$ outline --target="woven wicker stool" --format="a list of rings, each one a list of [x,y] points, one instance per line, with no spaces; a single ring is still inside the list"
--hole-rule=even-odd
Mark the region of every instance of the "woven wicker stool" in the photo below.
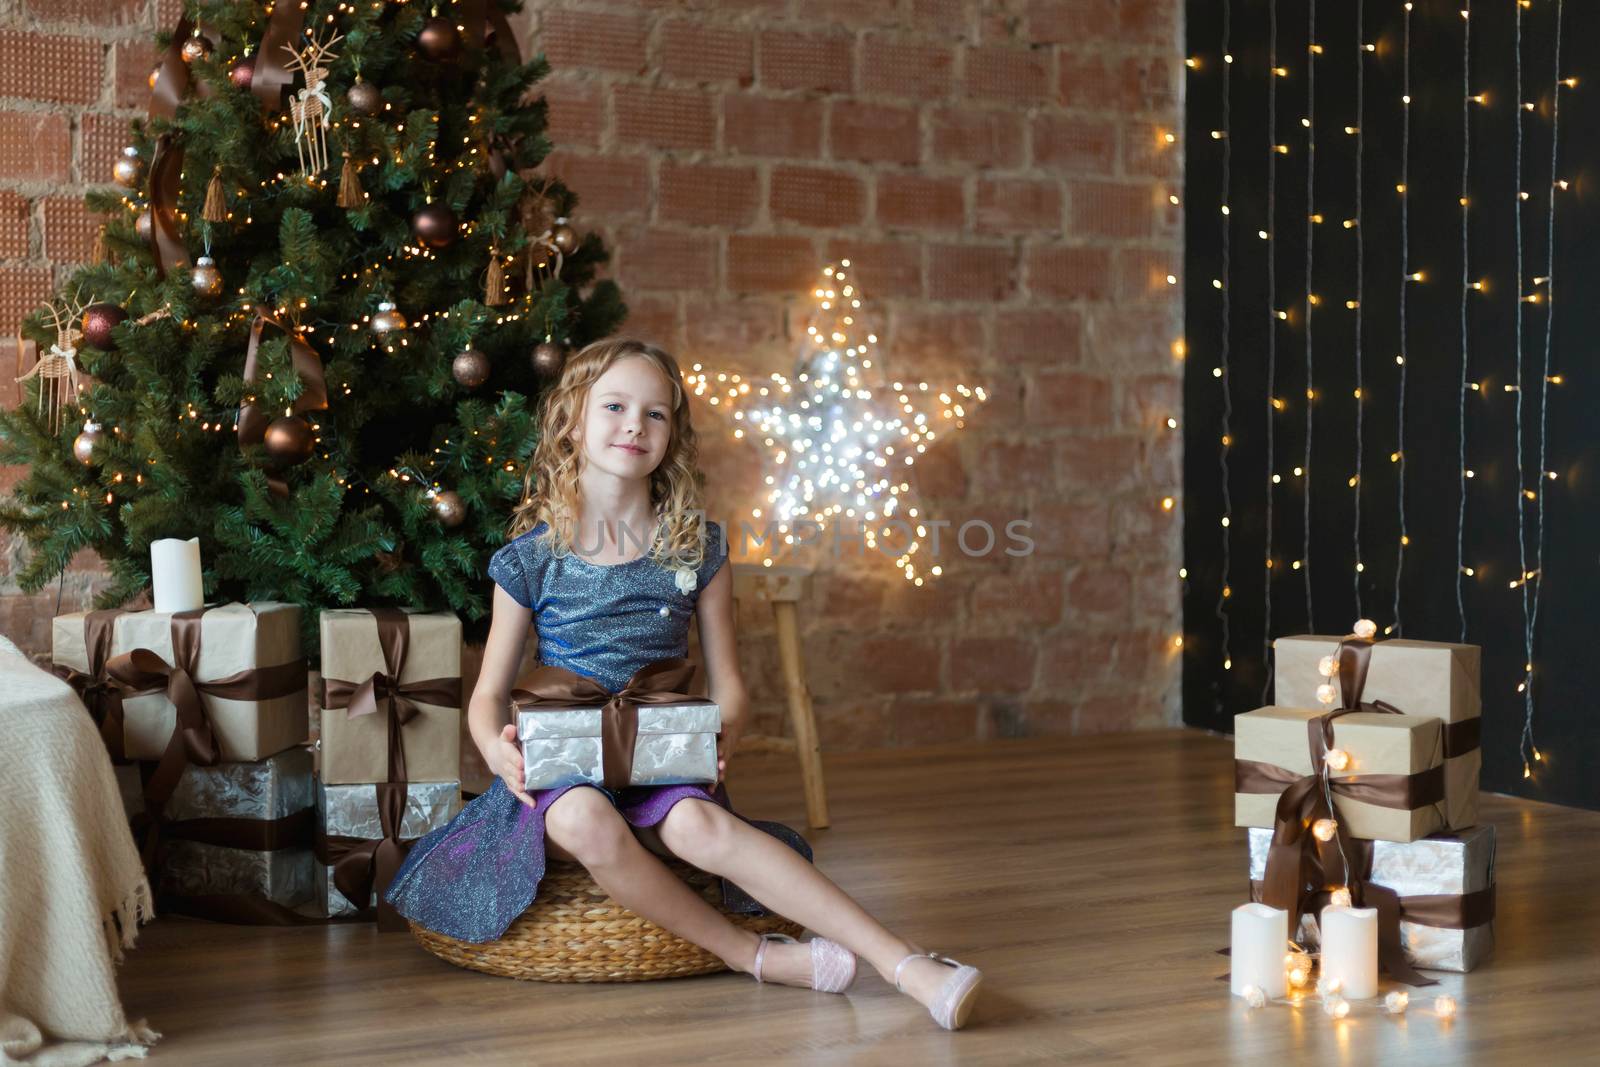
[[[411,924],[412,934],[423,947],[448,963],[494,975],[546,982],[624,982],[707,974],[726,969],[720,958],[621,907],[604,893],[580,864],[551,861],[539,885],[537,900],[494,942],[479,944],[460,941]],[[739,927],[757,933],[785,933],[798,938],[802,927],[777,915],[756,916],[726,912],[720,905],[719,879],[678,861],[668,861],[669,868]]]

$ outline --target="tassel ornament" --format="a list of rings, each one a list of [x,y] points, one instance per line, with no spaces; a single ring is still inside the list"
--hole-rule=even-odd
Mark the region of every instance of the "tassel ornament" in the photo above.
[[[338,206],[345,209],[354,209],[362,207],[366,203],[367,196],[359,181],[359,170],[349,152],[345,152],[343,166],[341,171],[337,201]]]
[[[510,302],[506,291],[506,281],[501,256],[496,247],[492,247],[485,286],[485,305],[493,307],[502,306]]]
[[[208,184],[202,211],[202,220],[214,224],[226,222],[229,216],[226,204],[226,197],[221,176],[221,170],[218,166],[214,171]]]

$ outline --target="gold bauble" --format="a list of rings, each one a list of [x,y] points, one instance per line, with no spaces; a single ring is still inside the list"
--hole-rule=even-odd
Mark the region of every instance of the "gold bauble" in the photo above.
[[[213,46],[211,40],[201,35],[197,34],[186,39],[180,49],[180,54],[184,62],[191,64],[206,57],[211,53]]]
[[[466,506],[460,496],[454,491],[447,490],[433,494],[433,510],[436,517],[444,527],[453,528],[460,526],[467,516]]]
[[[91,420],[85,422],[83,429],[75,438],[72,446],[74,455],[77,460],[85,465],[91,465],[96,461],[95,450],[103,439],[102,427],[96,422]]]
[[[558,378],[564,367],[567,352],[563,345],[552,340],[547,340],[536,345],[531,355],[531,361],[534,371],[541,380],[548,381]]]
[[[551,243],[564,255],[570,255],[578,246],[578,237],[575,230],[568,224],[566,219],[559,218],[551,230]]]
[[[222,274],[209,256],[200,256],[196,262],[191,279],[193,288],[197,294],[207,297],[215,297],[221,294],[224,285]]]
[[[120,187],[131,189],[138,185],[143,175],[143,164],[136,148],[129,146],[124,148],[114,163],[112,170],[113,181]]]
[[[369,325],[371,332],[380,338],[392,333],[404,330],[408,324],[403,314],[397,310],[393,302],[385,301],[380,304],[377,311],[371,318]]]

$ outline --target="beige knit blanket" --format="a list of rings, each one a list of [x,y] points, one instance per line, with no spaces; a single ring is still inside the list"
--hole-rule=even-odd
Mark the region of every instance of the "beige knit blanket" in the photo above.
[[[102,1061],[143,1057],[158,1036],[142,1023],[126,1021],[117,993],[114,965],[136,938],[137,924],[153,914],[150,889],[128,827],[109,757],[83,705],[69,686],[29,661],[7,640],[0,636],[0,1063],[50,1067],[80,1067]]]

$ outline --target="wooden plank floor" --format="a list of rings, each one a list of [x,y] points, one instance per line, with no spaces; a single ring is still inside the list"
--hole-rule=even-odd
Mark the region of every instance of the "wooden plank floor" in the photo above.
[[[1250,1012],[1219,982],[1231,908],[1241,900],[1246,880],[1244,834],[1231,826],[1231,743],[1193,731],[1090,738],[1011,741],[831,756],[827,767],[834,827],[812,836],[819,865],[894,929],[986,970],[986,995],[966,1032],[940,1032],[916,1004],[865,972],[847,997],[755,983],[741,974],[628,985],[549,986],[491,978],[441,964],[403,936],[353,924],[289,930],[229,927],[175,919],[149,925],[122,972],[125,1005],[167,1035],[154,1051],[161,1063],[436,1063],[470,1057],[473,1062],[584,1065],[696,1063],[919,1064],[1134,1063],[1540,1063],[1592,1062],[1600,1037],[1600,851],[1595,848],[1600,815],[1500,797],[1486,797],[1482,812],[1499,830],[1497,955],[1472,975],[1443,977],[1441,988],[1460,998],[1460,1017],[1446,1025],[1421,1008],[1400,1020],[1364,1008],[1337,1024],[1312,1004]],[[798,772],[780,756],[736,760],[730,792],[744,813],[804,825]]]

